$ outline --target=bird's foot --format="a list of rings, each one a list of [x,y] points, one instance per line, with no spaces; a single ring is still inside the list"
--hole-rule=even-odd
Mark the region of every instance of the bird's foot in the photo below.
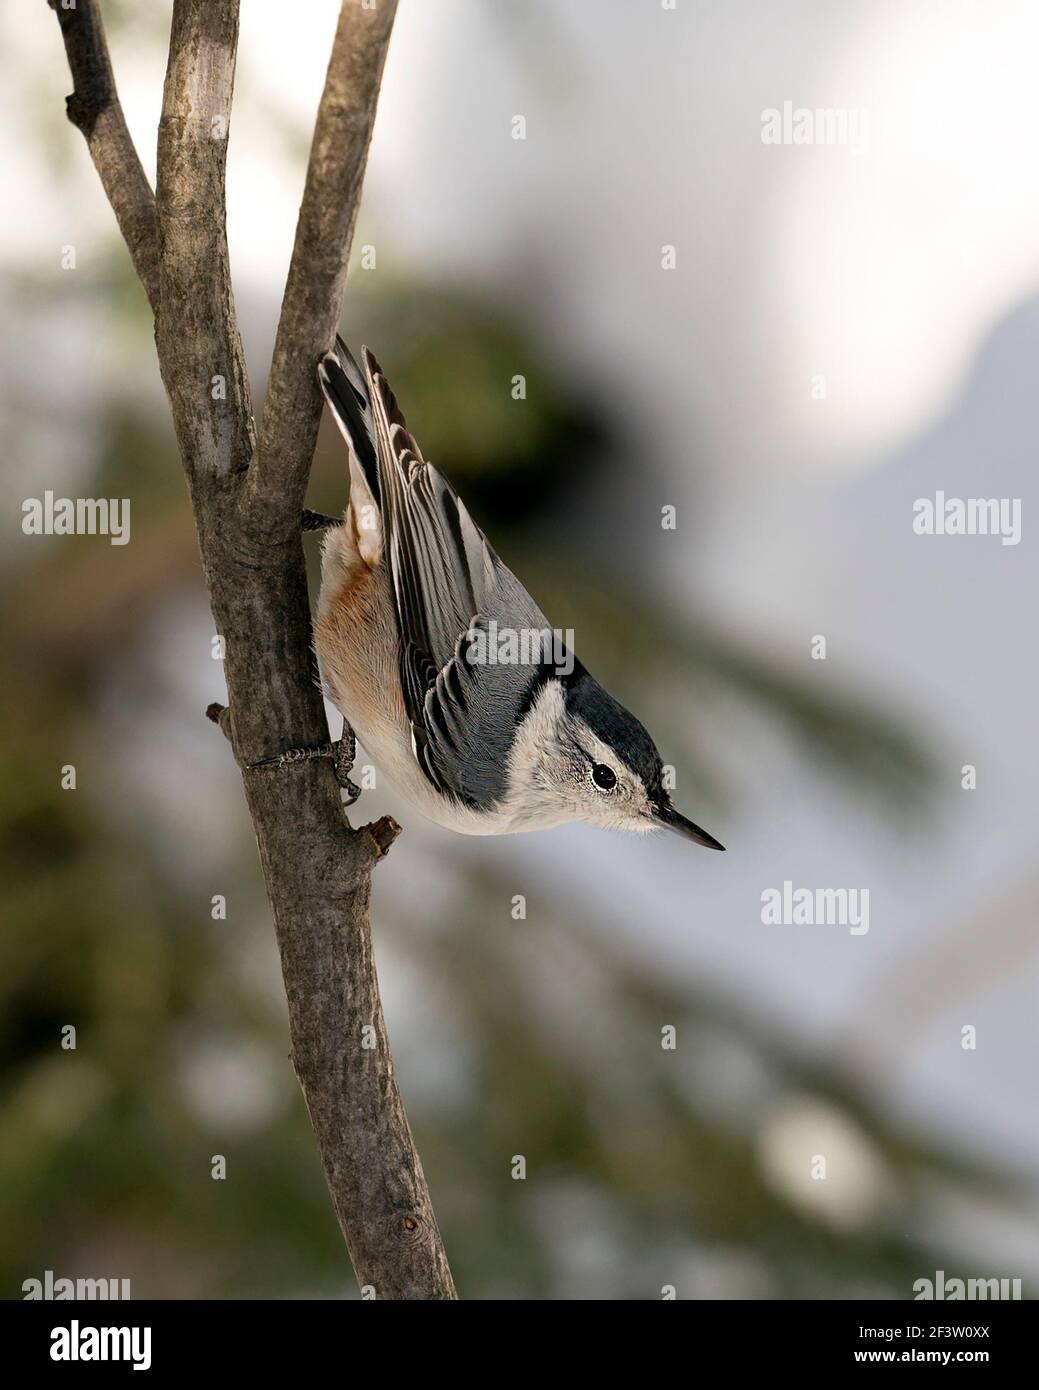
[[[339,740],[309,747],[293,748],[273,757],[249,764],[251,768],[271,766],[282,767],[301,762],[331,758],[337,785],[348,793],[347,805],[354,805],[361,793],[361,789],[350,777],[356,755],[356,739],[351,728],[344,723],[343,735]]]

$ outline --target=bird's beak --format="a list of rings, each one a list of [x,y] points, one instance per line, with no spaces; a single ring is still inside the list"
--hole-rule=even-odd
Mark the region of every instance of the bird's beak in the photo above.
[[[723,852],[725,847],[704,830],[683,816],[669,804],[654,807],[652,814],[653,821],[658,825],[671,830],[705,847]]]

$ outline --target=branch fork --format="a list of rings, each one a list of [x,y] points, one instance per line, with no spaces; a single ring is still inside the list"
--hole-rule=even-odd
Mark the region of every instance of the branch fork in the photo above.
[[[213,703],[206,712],[230,740],[242,768],[269,755],[271,730],[302,748],[327,743],[329,731],[316,685],[300,519],[322,407],[313,367],[333,339],[396,0],[343,0],[318,113],[261,422],[255,430],[248,379],[236,321],[225,228],[225,167],[238,35],[238,0],[175,0],[158,143],[157,190],[152,194],[122,114],[97,1],[78,0],[73,9],[48,0],[58,18],[75,90],[67,103],[69,119],[81,130],[156,318],[156,350],[188,483],[216,632],[224,636],[230,709]],[[275,923],[287,996],[292,1059],[313,1125],[331,1198],[360,1284],[389,1299],[453,1299],[456,1295],[419,1158],[394,1076],[375,971],[368,911],[372,872],[400,831],[390,816],[353,830],[346,821],[330,761],[314,759],[279,777],[242,776]],[[376,1047],[361,1048],[362,1028],[375,1029]]]

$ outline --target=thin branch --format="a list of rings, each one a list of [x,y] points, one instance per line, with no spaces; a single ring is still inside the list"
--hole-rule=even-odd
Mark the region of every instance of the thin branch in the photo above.
[[[154,313],[158,309],[159,269],[155,200],[129,132],[118,96],[101,18],[93,0],[82,0],[73,8],[65,8],[59,0],[47,0],[51,8],[55,10],[62,34],[75,91],[65,99],[68,118],[84,135],[92,159]]]
[[[314,364],[331,343],[339,320],[348,261],[385,60],[396,9],[396,0],[380,0],[370,9],[355,0],[343,1],[315,127],[294,245],[278,327],[261,426],[259,454],[246,486],[244,501],[270,524],[270,505],[287,498],[290,517],[302,507],[321,414],[321,397],[313,370],[300,371],[300,363]]]
[[[254,447],[249,388],[234,309],[225,225],[225,170],[238,31],[238,0],[214,0],[210,3],[175,0],[159,130],[156,202],[159,228],[160,302],[155,325],[159,363],[190,482],[201,472],[209,476],[225,476],[247,469]]]
[[[394,3],[382,0],[377,20],[355,0],[345,2],[318,122],[275,358],[269,457],[262,490],[253,484],[254,430],[231,289],[225,230],[224,170],[238,25],[236,0],[175,0],[159,145],[157,208],[159,253],[156,344],[189,486],[215,627],[225,640],[229,708],[211,705],[209,713],[236,749],[274,918],[287,998],[293,1064],[304,1093],[333,1203],[358,1279],[381,1299],[450,1299],[456,1296],[429,1193],[396,1082],[378,990],[368,913],[373,866],[386,854],[398,829],[389,818],[353,831],[346,821],[329,760],[311,760],[286,769],[249,767],[271,753],[326,742],[329,733],[313,672],[309,601],[298,521],[318,419],[313,365],[333,334]],[[95,49],[104,51],[93,0],[78,0]],[[248,487],[253,504],[240,505]]]

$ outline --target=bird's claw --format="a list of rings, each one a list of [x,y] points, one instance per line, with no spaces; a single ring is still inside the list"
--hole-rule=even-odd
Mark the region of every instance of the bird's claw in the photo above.
[[[333,771],[337,785],[349,794],[345,805],[353,805],[360,797],[361,789],[350,777],[356,755],[356,739],[351,728],[344,723],[343,735],[339,740],[309,747],[297,747],[247,765],[252,769],[266,767],[282,767],[301,762],[330,758],[333,762]]]

